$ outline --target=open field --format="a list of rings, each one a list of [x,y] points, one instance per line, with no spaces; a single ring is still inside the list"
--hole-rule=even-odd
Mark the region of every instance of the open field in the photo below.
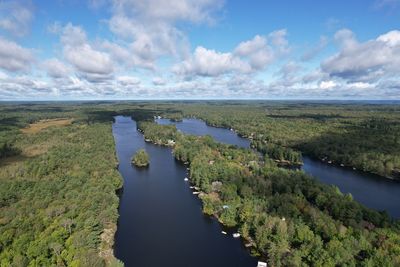
[[[51,119],[41,120],[37,122],[30,124],[27,128],[21,129],[22,132],[26,134],[34,134],[39,132],[43,130],[44,129],[55,126],[59,127],[64,126],[66,126],[72,124],[73,120],[74,119],[62,118],[57,118],[55,119]]]

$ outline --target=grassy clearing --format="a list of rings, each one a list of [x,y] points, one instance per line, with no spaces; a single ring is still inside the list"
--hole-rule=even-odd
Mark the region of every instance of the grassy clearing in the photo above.
[[[21,129],[22,132],[26,134],[34,134],[39,132],[44,129],[54,126],[60,127],[61,126],[66,126],[72,124],[73,120],[74,119],[60,118],[56,118],[58,119],[53,119],[41,120],[35,123],[29,125],[27,128]]]

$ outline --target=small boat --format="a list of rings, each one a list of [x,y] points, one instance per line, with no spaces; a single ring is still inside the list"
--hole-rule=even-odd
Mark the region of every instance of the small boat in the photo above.
[[[190,186],[190,189],[194,189],[194,186]]]
[[[238,233],[234,233],[233,236],[235,238],[239,238],[240,236],[240,234]]]
[[[189,180],[186,176],[184,179],[184,181],[188,181]]]
[[[344,167],[344,164],[340,164],[341,167]]]
[[[227,234],[227,232],[223,231],[220,232],[225,235]]]
[[[267,263],[266,262],[258,261],[258,263],[257,267],[267,267]]]
[[[196,195],[200,194],[200,192],[196,191],[194,191],[193,194]]]

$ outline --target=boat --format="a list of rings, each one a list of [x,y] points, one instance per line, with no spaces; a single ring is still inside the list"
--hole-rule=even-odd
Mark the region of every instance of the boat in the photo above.
[[[238,233],[234,233],[233,236],[235,238],[239,238],[240,236],[240,234]]]
[[[267,267],[267,263],[266,262],[258,261],[257,267]]]
[[[188,181],[189,180],[186,176],[184,179],[184,181]]]
[[[223,231],[220,232],[225,235],[227,234],[227,232]]]
[[[196,191],[194,191],[193,194],[196,195],[200,194],[200,192]]]

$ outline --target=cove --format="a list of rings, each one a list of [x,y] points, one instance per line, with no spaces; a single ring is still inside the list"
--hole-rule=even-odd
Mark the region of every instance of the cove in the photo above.
[[[400,182],[380,177],[376,175],[366,173],[350,169],[327,164],[305,156],[303,158],[304,164],[302,168],[305,172],[311,175],[323,183],[335,185],[344,193],[351,193],[354,199],[360,203],[368,207],[379,211],[384,210],[392,217],[398,219],[400,218]],[[250,148],[250,140],[240,137],[234,132],[227,129],[214,127],[207,125],[204,121],[191,118],[185,119],[179,122],[173,122],[168,119],[156,119],[157,123],[162,124],[175,124],[178,130],[184,133],[196,135],[210,135],[216,140],[223,143],[235,145],[244,148]]]
[[[136,122],[129,117],[116,116],[113,126],[113,131],[116,147],[116,152],[119,162],[119,171],[124,180],[123,190],[120,197],[119,217],[114,248],[115,256],[124,262],[125,266],[149,267],[156,266],[178,267],[223,266],[253,267],[257,265],[257,259],[253,258],[244,247],[240,239],[234,239],[228,229],[228,235],[221,234],[223,228],[214,218],[203,215],[201,201],[193,195],[188,183],[183,180],[187,174],[186,166],[175,160],[169,148],[159,146],[144,142],[142,134],[137,131]],[[151,158],[149,168],[139,169],[131,165],[131,158],[134,153],[141,148],[145,149]]]

